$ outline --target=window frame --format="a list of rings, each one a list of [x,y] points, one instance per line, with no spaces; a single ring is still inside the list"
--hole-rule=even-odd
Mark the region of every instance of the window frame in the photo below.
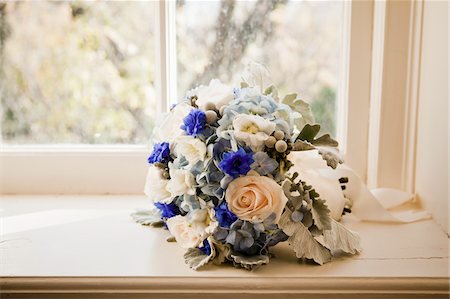
[[[0,149],[0,194],[141,194],[143,190],[147,166],[146,159],[150,149],[148,145],[35,145],[17,146],[3,145]],[[387,24],[386,18],[380,18],[378,13],[386,12],[387,3],[368,1],[343,1],[344,11],[343,50],[341,54],[341,79],[338,88],[338,113],[344,117],[338,118],[338,129],[337,136],[340,141],[346,163],[355,170],[364,180],[372,178],[368,170],[368,161],[373,161],[374,152],[369,152],[369,146],[378,138],[381,130],[374,130],[369,135],[369,125],[377,120],[373,118],[373,102],[376,94],[380,94],[384,86],[376,83],[374,77],[376,66],[383,62],[383,57],[375,59],[374,49],[380,49],[381,53],[385,50],[372,33],[379,31],[379,26]],[[175,1],[157,1],[154,21],[156,36],[155,85],[158,99],[157,114],[167,111],[170,105],[176,101],[176,64],[176,28],[175,15],[176,5]],[[385,29],[381,33],[384,38]]]

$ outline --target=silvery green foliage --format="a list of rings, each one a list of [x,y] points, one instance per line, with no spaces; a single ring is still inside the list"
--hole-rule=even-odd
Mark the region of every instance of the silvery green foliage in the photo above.
[[[320,198],[315,198],[312,202],[312,210],[311,208],[312,217],[314,221],[314,223],[319,230],[324,231],[332,229],[331,222],[332,218],[330,216],[330,211],[326,205],[325,201]]]
[[[296,253],[296,257],[311,259],[320,264],[326,263],[331,260],[332,255],[340,251],[353,254],[358,253],[361,249],[359,236],[331,218],[329,210],[325,202],[312,187],[301,181],[295,182],[298,174],[294,173],[293,177],[287,179],[283,184],[283,190],[288,198],[288,202],[280,220],[279,225],[285,234],[289,236],[288,241]],[[323,242],[319,242],[316,237],[323,236]],[[305,220],[310,214],[312,219]]]
[[[231,257],[234,266],[237,267],[241,267],[246,269],[247,270],[255,270],[261,266],[269,263],[270,259],[268,255],[260,255],[248,256],[237,254],[231,253],[230,257]]]
[[[356,233],[348,229],[343,225],[336,221],[332,219],[331,224],[331,229],[324,232],[324,241],[327,246],[331,250],[333,254],[339,251],[342,251],[346,253],[355,254],[361,252],[362,249],[360,243],[360,236]]]
[[[306,124],[312,124],[315,122],[312,112],[308,103],[302,100],[297,98],[297,94],[289,94],[284,97],[281,101],[282,103],[287,105],[291,108],[295,115],[294,122],[296,127],[298,131],[301,131]]]
[[[299,174],[295,173],[292,178],[288,178],[284,183],[284,188],[285,192],[295,208],[293,211],[293,216],[297,212],[304,213],[305,217],[309,215],[309,211],[314,225],[320,232],[331,229],[331,221],[330,212],[324,200],[320,198],[320,195],[309,185],[302,181],[295,183],[295,178]],[[306,221],[302,223],[307,227],[312,227]],[[295,192],[298,196],[293,196],[291,192]],[[299,206],[300,201],[301,199],[301,206]]]
[[[209,263],[216,256],[216,252],[214,247],[211,241],[209,239],[208,241],[211,247],[211,251],[210,255],[205,254],[204,252],[197,248],[189,248],[185,254],[184,255],[185,262],[188,266],[194,270],[197,270],[202,267]]]
[[[291,246],[295,252],[297,257],[300,258],[312,259],[317,263],[321,265],[330,261],[332,256],[330,250],[325,247],[316,240],[308,229],[300,222],[294,222],[291,217],[293,212],[287,208],[282,215],[280,220],[279,225],[283,230],[283,232],[289,236],[288,241]]]
[[[287,206],[292,212],[292,220],[295,222],[301,222],[306,227],[315,235],[320,235],[325,230],[331,229],[331,222],[330,211],[326,205],[324,200],[322,200],[317,192],[309,185],[302,181],[294,182],[298,176],[298,173],[294,173],[292,178],[288,178],[284,181],[282,186],[285,194],[288,198],[288,202]]]
[[[343,163],[343,159],[336,148],[335,148],[319,146],[315,148],[317,148],[319,153],[322,157],[327,163],[327,165],[335,169],[339,164]]]
[[[213,238],[211,238],[212,243],[214,247],[216,254],[215,258],[213,259],[213,263],[217,265],[219,265],[228,261],[231,259],[231,248],[229,244],[223,243],[218,241]]]
[[[337,140],[332,139],[329,134],[325,134],[317,138],[316,137],[320,130],[320,125],[316,124],[312,125],[306,124],[298,136],[296,140],[292,146],[292,151],[301,151],[308,150],[317,149],[319,153],[326,162],[328,166],[332,167],[334,169],[341,163],[343,163],[343,160],[339,153],[337,148],[338,144]]]
[[[158,227],[160,227],[164,225],[164,223],[161,218],[161,214],[159,210],[155,209],[150,209],[152,210],[138,210],[134,213],[131,214],[132,218],[138,223],[142,225]]]

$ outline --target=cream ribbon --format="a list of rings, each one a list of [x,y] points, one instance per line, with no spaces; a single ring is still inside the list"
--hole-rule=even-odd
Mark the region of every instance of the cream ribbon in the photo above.
[[[349,167],[344,164],[340,165],[335,170],[328,167],[317,151],[305,151],[301,152],[292,152],[288,158],[295,164],[289,172],[299,172],[299,178],[308,184],[313,186],[326,202],[331,211],[331,215],[334,219],[339,220],[346,201],[345,197],[349,198],[353,203],[351,210],[353,215],[362,220],[366,221],[385,222],[407,223],[431,218],[431,215],[426,211],[419,211],[409,208],[401,210],[400,207],[407,204],[416,202],[414,195],[399,190],[387,188],[381,188],[369,190],[356,173]],[[338,180],[343,177],[347,177],[349,181],[345,184],[346,188],[342,193]]]

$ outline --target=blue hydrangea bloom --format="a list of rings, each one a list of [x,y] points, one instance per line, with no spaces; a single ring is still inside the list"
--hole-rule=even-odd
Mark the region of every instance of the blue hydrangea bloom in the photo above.
[[[253,153],[247,153],[243,148],[239,148],[237,152],[232,152],[224,153],[222,161],[219,164],[219,166],[223,172],[229,175],[234,178],[238,177],[240,175],[245,175],[251,170],[251,165],[254,161],[253,157]]]
[[[206,121],[206,117],[205,113],[201,110],[197,109],[192,109],[189,113],[184,119],[183,122],[183,126],[182,124],[181,129],[185,131],[187,135],[193,136],[195,137],[201,134],[202,134],[205,129]]]
[[[264,176],[269,174],[276,170],[279,165],[277,161],[269,157],[267,153],[263,152],[258,152],[253,155],[255,162],[250,166],[261,175]]]
[[[201,247],[197,247],[208,256],[211,254],[211,248],[209,243],[207,239],[206,238],[203,242],[203,246]]]
[[[161,163],[165,163],[169,162],[170,156],[170,150],[169,143],[167,142],[164,142],[160,143],[156,143],[154,146],[153,151],[149,157],[148,159],[148,163],[152,164],[157,162]]]
[[[219,226],[224,228],[228,228],[238,219],[236,215],[229,210],[226,201],[223,201],[220,205],[214,208],[215,212],[215,216],[218,222],[219,222]]]
[[[180,211],[178,207],[175,203],[166,204],[162,203],[154,203],[155,207],[159,209],[160,210],[162,214],[162,218],[170,218],[180,214]]]

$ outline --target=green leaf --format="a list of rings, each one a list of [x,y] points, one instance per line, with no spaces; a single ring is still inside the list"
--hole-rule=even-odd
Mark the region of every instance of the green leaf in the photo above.
[[[184,255],[185,262],[188,266],[194,270],[197,270],[202,267],[209,263],[216,256],[216,252],[214,247],[210,240],[208,239],[209,244],[210,242],[211,250],[211,254],[207,256],[204,252],[197,248],[189,248],[185,254]]]
[[[320,130],[320,126],[319,124],[309,125],[311,124],[306,124],[303,128],[298,137],[297,136],[297,140],[300,140],[305,141],[309,143],[314,146],[323,146],[336,147],[338,146],[338,142],[336,140],[332,139],[330,135],[329,134],[325,134],[317,138],[315,138],[318,134]]]
[[[291,217],[292,213],[289,209],[285,209],[283,213],[279,222],[279,226],[282,228],[283,232],[289,236],[288,241],[290,245],[295,252],[298,258],[305,258],[314,260],[317,263],[321,265],[330,261],[332,256],[330,250],[325,247],[316,240],[309,231],[303,224],[292,221]]]
[[[157,227],[159,227],[163,226],[164,222],[162,221],[160,212],[156,209],[151,209],[153,210],[138,210],[134,213],[131,214],[131,217],[138,223],[142,225]]]
[[[235,267],[239,266],[246,269],[247,270],[255,270],[261,266],[269,263],[269,256],[265,255],[250,256],[246,256],[232,253],[231,258]]]
[[[331,222],[330,211],[326,204],[324,200],[320,198],[314,198],[312,201],[312,207],[311,211],[314,222],[318,229],[323,230],[327,230],[331,229]]]
[[[331,229],[324,231],[323,235],[324,237],[324,242],[330,250],[334,253],[340,250],[347,253],[354,254],[362,251],[360,243],[360,237],[357,233],[352,231],[348,229],[343,225],[336,221],[332,219],[331,222]]]
[[[249,84],[245,82],[241,82],[240,84],[240,88],[245,88],[249,87]]]
[[[314,140],[315,136],[316,137],[320,130],[320,125],[316,124],[312,125],[308,124],[306,124],[303,128],[299,135],[297,139],[298,139],[309,142],[309,143],[313,144]]]

